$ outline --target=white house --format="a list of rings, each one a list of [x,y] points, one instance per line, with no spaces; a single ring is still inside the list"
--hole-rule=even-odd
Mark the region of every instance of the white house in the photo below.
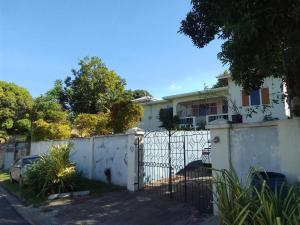
[[[163,97],[162,101],[147,97],[135,100],[142,105],[144,109],[144,116],[139,126],[145,130],[156,130],[162,125],[158,118],[160,109],[165,108],[173,108],[173,115],[180,117],[180,126],[193,129],[202,128],[206,124],[210,124],[217,120],[226,120],[232,123],[242,123],[257,122],[266,120],[285,119],[289,116],[288,108],[286,103],[282,96],[284,92],[281,79],[275,78],[267,78],[264,83],[261,89],[252,92],[248,95],[242,88],[234,83],[230,76],[219,76],[218,79],[225,79],[224,83],[229,85],[222,87],[193,92]]]

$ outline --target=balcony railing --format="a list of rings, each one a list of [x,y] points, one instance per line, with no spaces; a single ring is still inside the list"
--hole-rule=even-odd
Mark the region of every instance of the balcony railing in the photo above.
[[[195,129],[195,131],[197,127],[196,122],[196,117],[180,117],[180,121],[179,124],[180,128],[191,129]]]
[[[207,115],[206,118],[206,124],[209,124],[214,121],[218,119],[221,119],[228,120],[228,115],[227,113],[225,114],[221,114]]]

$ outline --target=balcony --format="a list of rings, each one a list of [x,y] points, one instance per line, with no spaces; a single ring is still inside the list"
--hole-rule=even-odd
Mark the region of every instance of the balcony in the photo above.
[[[180,117],[179,126],[182,129],[188,129],[192,130],[192,129],[196,130],[197,128],[196,117],[194,116],[190,117]]]
[[[228,122],[229,118],[227,113],[223,113],[225,114],[219,114],[207,115],[206,118],[206,124],[211,124],[211,122],[212,122],[219,119],[227,120]]]

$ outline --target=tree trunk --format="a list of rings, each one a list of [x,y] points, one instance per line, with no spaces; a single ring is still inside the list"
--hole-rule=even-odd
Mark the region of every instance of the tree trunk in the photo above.
[[[290,74],[286,80],[287,90],[287,94],[288,102],[290,109],[291,113],[291,117],[300,117],[300,75],[298,74]]]

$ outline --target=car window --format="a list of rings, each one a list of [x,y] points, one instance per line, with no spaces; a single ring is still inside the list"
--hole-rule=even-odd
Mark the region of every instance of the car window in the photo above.
[[[35,162],[40,158],[38,157],[35,157],[31,158],[26,158],[22,160],[22,166],[33,164]]]
[[[16,161],[13,163],[13,167],[14,166],[20,165],[20,159]]]

